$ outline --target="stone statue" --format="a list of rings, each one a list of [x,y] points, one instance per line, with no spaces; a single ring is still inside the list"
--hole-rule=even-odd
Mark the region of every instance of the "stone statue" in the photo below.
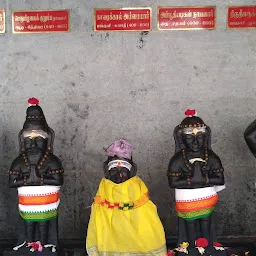
[[[61,161],[53,153],[53,148],[54,132],[47,124],[43,111],[39,105],[39,101],[33,97],[28,100],[29,105],[27,112],[26,119],[22,129],[19,134],[20,154],[12,163],[9,173],[9,185],[13,188],[17,188],[18,192],[18,205],[19,213],[24,223],[24,228],[19,234],[18,244],[13,249],[12,254],[19,255],[36,255],[39,251],[41,255],[55,255],[57,243],[57,220],[58,208],[60,201],[60,188],[63,183],[63,169]]]
[[[254,120],[247,128],[244,133],[244,137],[247,144],[249,148],[249,149],[254,156],[255,158],[256,156],[256,120]]]
[[[94,199],[89,223],[87,232],[86,245],[87,252],[89,256],[97,256],[101,255],[108,256],[118,255],[121,256],[138,255],[142,256],[144,255],[167,256],[166,244],[164,230],[161,222],[158,216],[156,207],[150,199],[148,189],[142,180],[136,176],[137,167],[132,158],[132,146],[127,140],[121,139],[112,144],[106,149],[107,159],[104,163],[105,178],[101,180],[98,191]]]
[[[184,113],[187,117],[174,129],[175,149],[175,153],[169,163],[167,174],[170,188],[175,188],[176,209],[178,217],[178,242],[179,246],[177,251],[177,255],[201,255],[199,251],[204,250],[207,255],[226,255],[220,250],[218,250],[218,246],[214,246],[215,236],[213,221],[212,216],[218,200],[218,192],[225,188],[224,181],[224,170],[221,162],[218,156],[211,150],[211,131],[209,126],[207,126],[201,118],[196,116],[195,110],[188,110]]]

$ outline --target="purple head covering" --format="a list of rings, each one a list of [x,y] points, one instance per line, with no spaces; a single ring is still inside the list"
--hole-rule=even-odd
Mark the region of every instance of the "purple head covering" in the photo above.
[[[108,156],[116,156],[120,158],[122,158],[131,159],[133,147],[127,140],[123,139],[119,139],[110,145],[106,150],[107,157]]]

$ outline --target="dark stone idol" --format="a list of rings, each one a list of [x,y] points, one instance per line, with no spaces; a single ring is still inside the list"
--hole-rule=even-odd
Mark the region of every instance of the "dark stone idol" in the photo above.
[[[247,144],[249,148],[249,149],[254,156],[255,158],[256,156],[256,120],[254,120],[247,128],[244,133],[244,137]]]
[[[60,188],[63,183],[63,169],[60,159],[53,154],[53,148],[54,132],[47,124],[43,111],[39,105],[39,101],[34,98],[30,98],[28,102],[30,106],[27,109],[26,119],[22,129],[19,134],[20,154],[12,163],[9,173],[9,185],[13,188],[17,188],[18,192],[18,210],[24,226],[19,233],[18,243],[8,255],[55,255],[57,250],[57,222],[58,208],[60,201]]]
[[[194,110],[187,110],[185,113],[187,117],[174,129],[175,149],[175,153],[170,161],[167,173],[170,188],[175,188],[176,209],[178,218],[178,244],[180,245],[177,249],[177,255],[201,255],[199,251],[204,249],[205,255],[226,255],[216,246],[214,246],[215,236],[213,221],[212,216],[218,200],[218,192],[225,188],[224,181],[224,172],[220,158],[211,150],[211,131],[209,126],[207,126],[201,118],[196,116]],[[187,250],[188,254],[185,253]]]

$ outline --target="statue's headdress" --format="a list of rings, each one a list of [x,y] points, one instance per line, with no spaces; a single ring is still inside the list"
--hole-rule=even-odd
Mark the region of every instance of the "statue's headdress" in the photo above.
[[[110,145],[106,150],[106,155],[109,156],[116,156],[122,159],[130,159],[131,161],[132,155],[133,146],[126,140],[124,139],[119,139]]]
[[[48,143],[47,147],[49,151],[52,151],[53,142],[54,138],[54,131],[49,127],[47,123],[42,109],[39,105],[39,100],[35,98],[29,98],[28,102],[29,106],[27,109],[26,114],[26,119],[24,123],[23,128],[20,132],[19,134],[20,152],[24,151],[24,147],[23,138],[25,136],[32,136],[37,134],[38,135],[44,138],[48,138]]]
[[[42,130],[46,132],[48,132],[49,127],[47,123],[42,109],[39,105],[39,100],[35,98],[30,98],[28,101],[29,107],[27,108],[26,115],[26,119],[23,126],[23,130]]]
[[[182,134],[192,134],[194,129],[196,128],[198,132],[202,132],[205,133],[206,138],[205,143],[205,147],[209,149],[211,148],[211,140],[210,142],[211,136],[210,137],[211,133],[210,127],[205,124],[203,120],[199,117],[198,117],[196,112],[197,111],[189,109],[185,111],[185,116],[186,116],[179,125],[175,127],[173,135],[174,135],[175,143],[175,151],[177,152],[185,148],[182,137]]]
[[[105,151],[107,156],[108,156],[108,160],[104,163],[104,168],[106,177],[108,177],[108,171],[113,168],[116,167],[124,167],[128,169],[131,173],[131,176],[134,176],[136,174],[137,168],[135,164],[132,160],[132,150],[134,149],[132,145],[125,139],[119,139],[111,144]]]
[[[206,126],[206,125],[203,120],[199,117],[198,117],[196,112],[197,111],[188,109],[188,110],[185,111],[185,114],[186,118],[184,119],[183,120],[179,126],[179,127],[183,129],[185,128],[189,128],[200,127],[205,128]]]

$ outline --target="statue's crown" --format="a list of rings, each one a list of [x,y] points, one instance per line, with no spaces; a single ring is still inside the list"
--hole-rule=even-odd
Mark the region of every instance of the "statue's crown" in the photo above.
[[[45,117],[42,109],[39,105],[39,101],[38,99],[33,97],[34,98],[29,98],[28,101],[29,106],[26,111],[26,119],[24,124],[23,127],[24,130],[39,129],[46,131],[48,131],[48,125],[45,119]]]
[[[185,112],[185,114],[186,118],[184,119],[183,120],[179,126],[180,128],[197,127],[206,127],[206,125],[203,120],[199,117],[197,115],[196,111],[194,110],[187,109]]]

